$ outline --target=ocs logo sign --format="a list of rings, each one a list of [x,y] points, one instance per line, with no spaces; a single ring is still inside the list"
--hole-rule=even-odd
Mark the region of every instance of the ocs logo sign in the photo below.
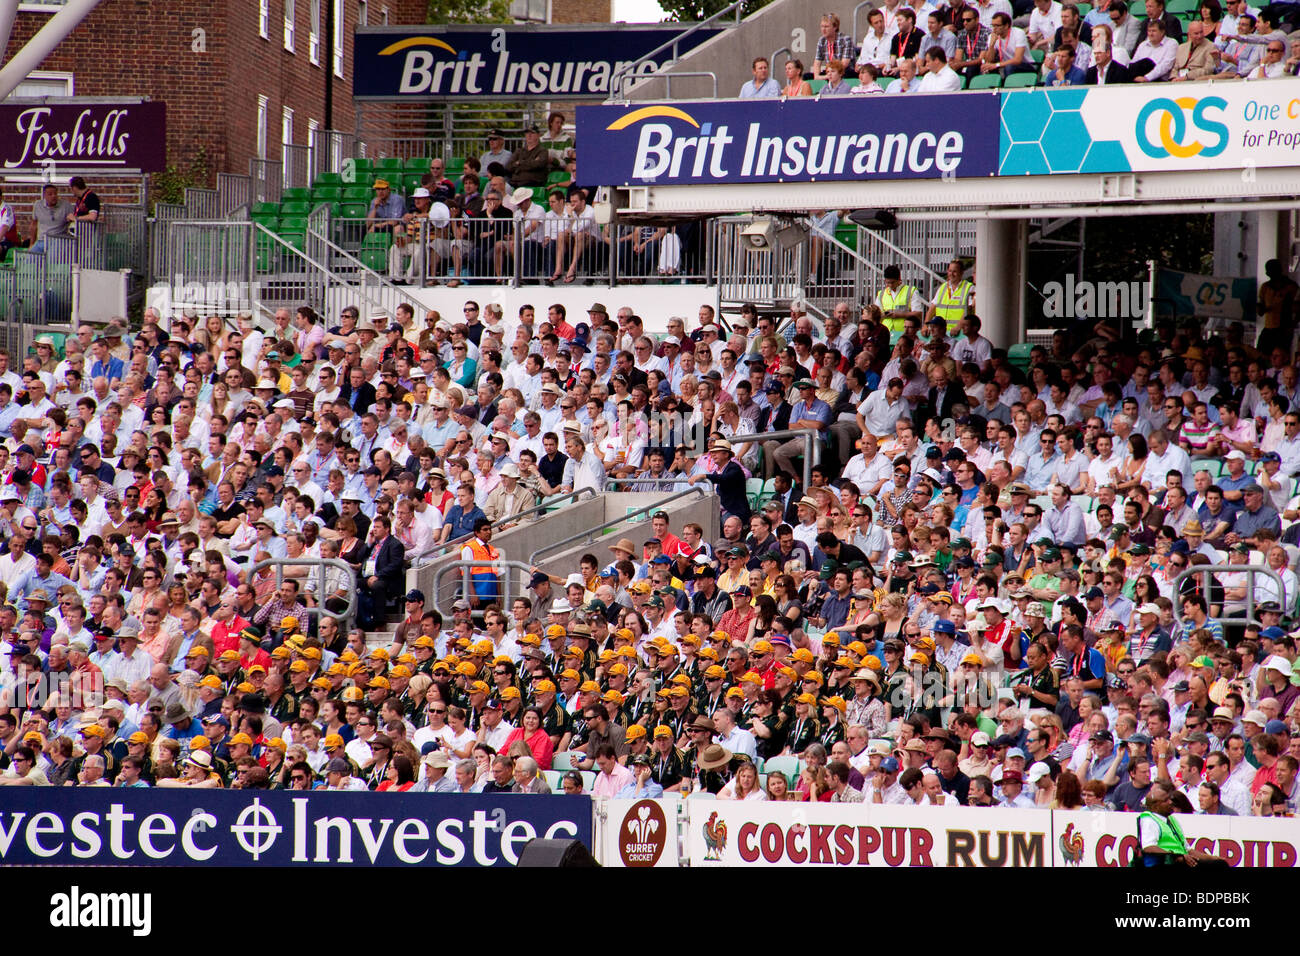
[[[1229,132],[1225,124],[1206,115],[1211,110],[1222,112],[1228,104],[1222,97],[1208,96],[1199,99],[1188,97],[1153,99],[1144,106],[1137,116],[1135,133],[1138,146],[1144,154],[1153,159],[1185,159],[1198,156],[1209,158],[1221,154],[1228,146]],[[1155,126],[1156,142],[1151,141],[1151,120],[1157,119]]]

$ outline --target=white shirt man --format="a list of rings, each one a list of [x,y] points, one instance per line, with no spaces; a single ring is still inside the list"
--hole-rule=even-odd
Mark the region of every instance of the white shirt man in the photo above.
[[[1027,32],[1030,42],[1036,46],[1044,46],[1051,43],[1057,31],[1062,25],[1062,4],[1056,0],[1049,0],[1048,4],[1036,3],[1030,15]]]
[[[1158,22],[1154,22],[1148,26],[1148,38],[1139,44],[1133,55],[1134,64],[1147,58],[1154,64],[1153,69],[1146,74],[1134,77],[1134,81],[1156,81],[1168,79],[1177,53],[1178,42],[1161,31]]]
[[[927,53],[925,63],[928,68],[919,85],[919,92],[933,93],[957,91],[961,89],[961,77],[947,65],[946,56],[942,59],[938,57],[944,53],[941,48],[936,47]]]

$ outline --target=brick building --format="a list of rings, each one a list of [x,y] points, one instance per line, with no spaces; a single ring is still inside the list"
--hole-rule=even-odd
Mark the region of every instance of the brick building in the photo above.
[[[418,0],[220,0],[204,4],[168,0],[112,0],[98,6],[44,62],[15,95],[141,96],[164,100],[168,107],[167,160],[183,170],[201,160],[210,178],[217,172],[248,173],[249,158],[280,159],[282,141],[309,146],[317,130],[325,130],[326,67],[334,60],[332,128],[352,131],[352,34],[360,19],[386,15],[391,22],[422,22],[426,5]],[[26,1],[17,16],[6,58],[32,37],[60,7],[53,4],[47,13]],[[325,3],[333,3],[336,20],[342,13],[342,29],[327,37]]]
[[[326,129],[325,104],[326,68],[334,61],[332,129],[354,131],[352,37],[357,24],[422,24],[428,7],[424,0],[222,0],[201,4],[169,0],[106,0],[47,58],[15,95],[141,96],[164,100],[168,109],[167,160],[184,172],[198,161],[207,170],[208,186],[216,172],[248,173],[250,158],[281,159],[281,143],[313,146],[318,131]],[[611,0],[518,0],[520,19],[542,15],[553,22],[608,22]],[[47,11],[26,0],[16,18],[6,59],[32,37],[62,5],[52,2]],[[342,26],[327,37],[325,4],[333,3],[335,22]]]

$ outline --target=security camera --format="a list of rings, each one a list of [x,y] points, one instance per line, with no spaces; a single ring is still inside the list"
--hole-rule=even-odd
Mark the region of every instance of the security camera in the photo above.
[[[771,251],[776,243],[777,226],[775,221],[769,217],[761,217],[751,222],[742,229],[741,238],[746,250],[753,252]]]

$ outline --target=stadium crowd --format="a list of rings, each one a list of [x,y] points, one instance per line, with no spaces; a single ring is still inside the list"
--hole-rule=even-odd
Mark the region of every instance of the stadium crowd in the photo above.
[[[651,336],[632,308],[593,304],[584,317],[466,302],[461,317],[279,311],[269,324],[188,313],[43,340],[16,365],[0,350],[0,785],[211,787],[620,794],[704,791],[719,798],[1138,809],[1146,802],[1212,814],[1292,815],[1300,798],[1295,564],[1300,533],[1300,377],[1291,351],[1298,288],[1270,262],[1258,337],[1164,321],[1138,342],[1107,322],[1078,322],[1018,363],[983,337],[960,262],[937,290],[914,290],[893,276],[873,304],[839,304],[825,321],[744,310],[725,325],[710,305]],[[503,606],[492,538],[550,496],[604,487],[611,477],[665,491],[706,483],[718,492],[721,538],[657,512],[637,541],[624,536],[553,575],[535,568],[526,594]],[[447,619],[406,578],[407,568],[456,552],[479,566]],[[791,428],[815,430],[822,458],[803,487],[800,444],[761,436]],[[281,558],[341,558],[323,578],[306,565],[266,566]]]

